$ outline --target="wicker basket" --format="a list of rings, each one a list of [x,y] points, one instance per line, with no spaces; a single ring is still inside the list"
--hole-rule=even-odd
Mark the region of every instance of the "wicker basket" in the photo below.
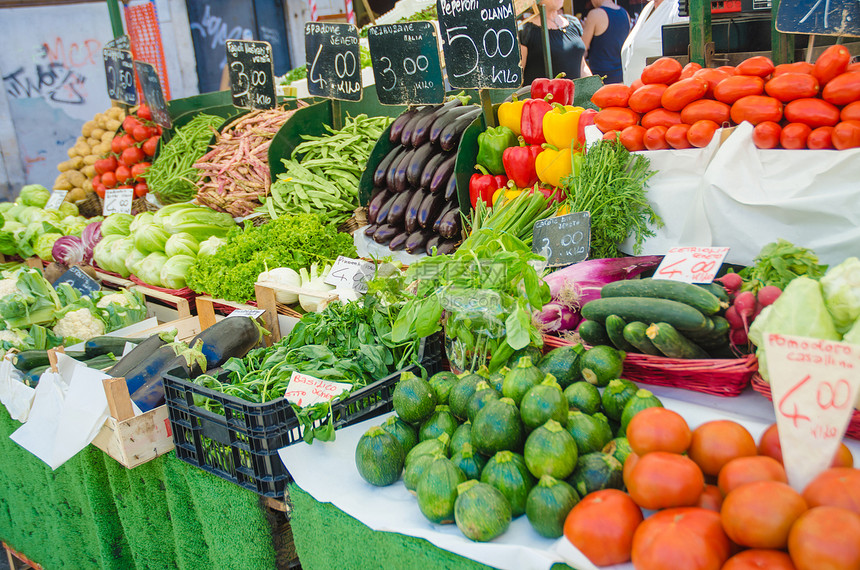
[[[760,374],[756,372],[753,376],[751,381],[753,389],[761,394],[768,399],[772,401],[772,395],[769,383],[762,378]],[[855,409],[846,431],[846,436],[855,439],[860,440],[860,411]]]
[[[149,289],[163,293],[165,293],[185,299],[191,303],[199,294],[187,287],[180,289],[169,289],[148,284],[142,281],[133,275],[129,275],[129,279],[136,284]]]
[[[368,221],[368,208],[364,207],[360,207],[355,209],[353,216],[337,228],[339,232],[352,234],[361,227],[367,225]]]
[[[723,397],[735,397],[740,395],[749,384],[758,367],[757,359],[752,354],[742,358],[734,359],[675,359],[642,354],[628,353],[624,361],[623,373],[625,378],[635,382],[690,390]],[[544,346],[556,347],[574,344],[569,340],[544,334]]]

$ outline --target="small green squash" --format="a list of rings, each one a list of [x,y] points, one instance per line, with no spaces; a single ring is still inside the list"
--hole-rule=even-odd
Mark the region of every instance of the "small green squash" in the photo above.
[[[623,410],[626,404],[636,393],[638,389],[637,385],[631,381],[624,379],[612,379],[602,393],[601,400],[604,412],[608,419],[615,421],[620,421]]]
[[[508,451],[499,451],[488,461],[481,474],[481,481],[494,486],[505,496],[511,505],[512,515],[515,518],[525,513],[525,507],[528,495],[535,482],[535,480],[529,471],[522,456],[516,453]]]
[[[514,352],[511,357],[509,357],[507,366],[511,368],[516,367],[522,357],[528,356],[533,364],[538,362],[543,357],[543,353],[541,349],[533,345],[529,345]]]
[[[599,345],[591,348],[583,355],[581,363],[581,373],[584,380],[599,387],[605,387],[612,379],[620,378],[623,368],[623,361],[625,357],[625,353],[610,346],[603,345]]]
[[[436,405],[436,393],[428,382],[408,372],[404,372],[394,389],[392,400],[395,411],[402,420],[412,424],[419,424],[432,414]]]
[[[467,416],[469,420],[473,422],[478,412],[484,407],[491,402],[501,399],[501,394],[491,387],[487,381],[482,381],[477,384],[476,389],[467,406]]]
[[[585,349],[582,344],[578,344],[571,346],[564,346],[553,349],[540,359],[538,366],[544,374],[552,374],[556,379],[561,388],[564,389],[580,378],[580,364],[581,356],[585,353]]]
[[[438,452],[447,457],[449,450],[450,438],[447,433],[442,433],[436,438],[422,441],[415,445],[407,454],[405,460],[405,466],[407,467],[416,459],[422,455],[433,455]]]
[[[471,446],[471,429],[472,425],[471,422],[467,421],[457,428],[451,438],[449,451],[452,456],[462,450],[463,445],[468,442]]]
[[[589,415],[576,411],[569,411],[568,416],[568,422],[566,428],[576,442],[577,447],[580,455],[584,455],[592,452],[601,450],[613,437],[613,433],[606,418],[600,413]]]
[[[402,449],[397,439],[379,426],[373,426],[364,433],[356,446],[355,455],[355,462],[359,473],[365,481],[375,486],[385,486],[390,485],[399,479],[404,466]]]
[[[543,425],[534,430],[527,438],[524,449],[524,460],[531,474],[538,478],[544,475],[551,475],[556,478],[563,479],[570,475],[576,466],[578,455],[577,445],[572,435],[555,420],[550,419]]]
[[[632,450],[626,437],[616,437],[609,442],[601,451],[613,456],[623,465],[630,454]]]
[[[579,501],[580,497],[573,487],[563,480],[559,480],[549,475],[543,475],[538,483],[529,493],[526,504],[526,515],[530,523],[537,533],[547,538],[559,538],[563,533],[564,523],[569,512]]]
[[[473,373],[462,373],[457,382],[451,390],[449,394],[448,404],[455,417],[461,421],[468,419],[467,413],[468,403],[475,391],[479,382],[486,379],[480,375]]]
[[[589,415],[597,412],[601,410],[601,395],[597,387],[585,381],[577,381],[565,388],[564,393],[569,409],[579,411]]]
[[[471,432],[472,445],[475,450],[487,456],[491,456],[500,451],[509,450],[520,451],[523,445],[524,431],[519,411],[513,401],[507,397],[491,403],[479,411],[472,425]]]
[[[623,465],[611,455],[599,451],[580,456],[577,462],[576,468],[567,481],[582,497],[592,492],[608,488],[623,489]]]
[[[407,453],[418,443],[418,438],[417,433],[413,426],[403,421],[395,415],[391,415],[381,426],[381,427],[395,437],[399,442],[403,451],[404,459]]]
[[[567,422],[568,406],[562,390],[556,380],[551,374],[547,374],[541,383],[533,387],[524,395],[520,405],[521,418],[527,431],[535,429],[552,419],[564,426]]]
[[[648,390],[643,389],[639,389],[624,407],[620,421],[619,436],[625,436],[627,427],[630,421],[638,412],[651,407],[663,407],[662,402]]]
[[[451,457],[452,462],[460,468],[468,479],[479,479],[482,471],[487,462],[487,458],[475,452],[470,443],[465,443],[460,451]]]
[[[459,425],[456,419],[450,411],[449,406],[442,405],[436,407],[434,411],[421,426],[418,433],[419,440],[423,441],[436,438],[443,433],[447,433],[450,438]]]
[[[424,472],[435,459],[436,454],[429,455],[425,454],[417,457],[405,467],[403,474],[404,485],[412,494],[416,494],[417,486]]]
[[[543,380],[544,375],[539,368],[532,363],[531,357],[527,356],[523,356],[519,360],[515,368],[506,374],[503,384],[503,388],[502,392],[505,397],[513,400],[518,406],[528,390],[537,385]]]
[[[490,374],[488,381],[493,389],[501,394],[502,392],[504,379],[506,374],[511,370],[506,366]]]
[[[419,481],[417,488],[417,498],[419,508],[426,518],[435,524],[454,524],[454,506],[457,496],[457,486],[467,480],[462,471],[447,458],[438,453],[432,463],[426,468]]]
[[[436,397],[437,405],[447,405],[450,392],[456,384],[458,380],[457,376],[453,373],[449,371],[442,371],[435,374],[429,379],[429,383],[434,390]]]
[[[491,485],[474,480],[470,480],[458,485],[458,496],[455,502],[454,514],[456,523],[461,532],[469,539],[479,542],[485,542],[493,539],[504,533],[509,526],[512,518],[511,506],[501,492]]]

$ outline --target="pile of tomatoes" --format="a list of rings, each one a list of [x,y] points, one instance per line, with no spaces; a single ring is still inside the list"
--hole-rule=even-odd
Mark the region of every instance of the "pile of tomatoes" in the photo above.
[[[630,151],[692,148],[708,146],[717,129],[747,121],[754,126],[753,141],[759,149],[843,149],[860,147],[860,63],[851,63],[851,55],[844,45],[834,45],[825,50],[814,63],[800,62],[775,66],[769,58],[761,56],[750,57],[735,67],[703,68],[694,62],[684,66],[670,58],[661,58],[645,68],[640,77],[630,86],[619,84],[606,85],[595,93],[591,101],[601,109],[594,122],[609,140],[619,139]]]
[[[631,561],[637,570],[677,569],[692,570],[811,570],[860,568],[860,469],[853,468],[853,456],[843,443],[830,466],[799,493],[788,485],[776,424],[765,430],[758,444],[744,426],[729,420],[709,421],[692,430],[678,413],[664,408],[649,408],[635,415],[628,426],[627,435],[632,452],[624,463],[623,477],[628,493],[612,488],[589,494],[569,512],[564,528],[565,536],[596,565],[603,566]],[[646,519],[643,509],[657,511]]]
[[[146,181],[146,173],[156,152],[162,131],[161,127],[153,123],[150,109],[145,105],[141,105],[135,114],[126,116],[111,143],[111,151],[108,156],[95,162],[96,175],[92,182],[94,190],[101,198],[105,198],[105,190],[113,188],[133,188],[135,197],[144,197],[149,191]]]

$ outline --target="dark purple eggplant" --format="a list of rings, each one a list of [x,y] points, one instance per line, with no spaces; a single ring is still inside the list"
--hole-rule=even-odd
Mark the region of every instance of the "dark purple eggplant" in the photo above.
[[[423,119],[434,112],[439,109],[440,105],[427,105],[415,114],[402,129],[400,141],[403,146],[409,147],[411,143],[412,134],[418,123]]]
[[[389,249],[393,251],[403,250],[409,236],[408,232],[404,231],[399,233],[393,237],[388,245]]]
[[[407,206],[407,209],[404,218],[404,225],[408,233],[414,232],[419,227],[418,218],[418,213],[421,204],[427,194],[421,190],[415,190]]]
[[[402,152],[405,152],[405,148],[399,145],[389,151],[374,170],[373,181],[374,186],[381,187],[386,187],[386,177],[389,170],[393,163]]]
[[[377,194],[368,202],[368,220],[370,224],[376,224],[379,211],[384,203],[390,198],[391,194],[388,190],[383,190]]]
[[[425,230],[421,230],[410,233],[405,243],[405,248],[408,253],[414,253],[425,248],[426,244],[433,235],[432,232]]]
[[[389,134],[389,139],[391,143],[400,142],[402,131],[405,126],[417,112],[419,112],[420,108],[410,108],[405,111],[395,119],[391,125],[391,128]]]
[[[406,176],[409,185],[416,188],[419,187],[422,172],[427,163],[437,150],[428,142],[415,150],[406,169]]]
[[[449,240],[441,240],[437,248],[437,255],[449,255],[455,252],[459,244],[459,240],[455,239],[451,239]]]
[[[444,190],[444,196],[446,201],[458,201],[457,184],[457,178],[455,174],[452,174],[449,178]]]
[[[438,166],[434,174],[429,188],[432,193],[437,193],[441,190],[444,189],[450,177],[453,177],[457,155],[453,152],[447,159]]]
[[[480,108],[460,116],[445,127],[439,137],[439,144],[443,150],[450,151],[456,148],[459,142],[463,132],[480,114]]]
[[[432,252],[433,247],[437,247],[441,239],[441,237],[437,234],[431,234],[432,237],[427,241],[425,248],[427,255],[433,255],[433,250]]]
[[[404,154],[402,159],[398,163],[393,176],[393,186],[389,186],[389,190],[400,193],[405,191],[409,186],[406,173],[410,162],[416,151],[416,149],[411,149]]]
[[[386,224],[379,227],[373,236],[374,241],[381,244],[386,244],[390,242],[394,236],[402,232],[401,228],[388,224]]]
[[[429,228],[434,224],[442,210],[448,203],[445,202],[443,195],[435,195],[427,193],[419,208],[418,215],[418,223],[423,228]]]
[[[379,226],[377,224],[374,224],[370,225],[365,229],[364,234],[369,237],[372,237],[374,233],[375,233]]]
[[[386,220],[388,224],[394,225],[400,227],[404,226],[404,218],[409,204],[415,192],[421,192],[418,190],[409,190],[398,194],[397,193],[397,198],[392,205],[388,213]]]
[[[431,129],[433,124],[442,116],[447,114],[451,111],[462,106],[463,102],[463,97],[455,97],[455,98],[441,105],[435,112],[421,120],[416,126],[413,132],[412,137],[410,142],[413,147],[421,146],[430,140]]]
[[[451,122],[464,114],[474,111],[477,107],[473,105],[467,105],[454,108],[441,115],[437,115],[436,119],[431,126],[430,133],[430,142],[438,145],[440,136],[445,127]]]
[[[408,149],[401,147],[402,153],[398,154],[390,165],[385,175],[385,182],[384,186],[389,190],[393,192],[395,187],[395,176],[398,167],[408,153]]]
[[[443,201],[443,206],[432,226],[432,231],[438,234],[440,229],[442,220],[448,213],[455,209],[459,209],[454,206],[452,202],[444,202],[444,196],[440,195],[441,196],[437,197]]]
[[[438,232],[443,238],[451,239],[456,237],[460,234],[461,228],[461,216],[459,208],[451,208],[445,215],[441,217],[440,226]]]
[[[394,203],[399,196],[397,193],[393,193],[383,204],[380,208],[378,212],[376,220],[379,223],[376,225],[384,225],[387,219],[389,211],[390,211]]]
[[[432,179],[435,172],[439,165],[443,162],[450,156],[449,153],[439,152],[430,158],[422,171],[418,186],[423,190],[429,190]]]

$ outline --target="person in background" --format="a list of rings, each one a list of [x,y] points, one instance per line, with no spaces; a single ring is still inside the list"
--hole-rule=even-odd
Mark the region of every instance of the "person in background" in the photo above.
[[[642,11],[621,49],[621,60],[623,71],[623,83],[629,85],[639,77],[646,64],[646,57],[658,57],[662,55],[662,25],[689,21],[689,18],[679,16],[679,0],[650,0]]]
[[[586,57],[589,67],[594,74],[604,77],[604,83],[620,83],[623,79],[621,60],[621,48],[630,30],[630,20],[626,10],[617,5],[614,0],[592,0],[593,9],[587,15],[583,23],[583,40],[587,53]]]
[[[547,24],[549,33],[549,44],[553,75],[564,72],[570,80],[592,74],[585,60],[585,46],[582,40],[582,24],[577,18],[563,13],[563,0],[543,0],[542,4],[546,7]],[[536,16],[531,19],[535,22],[527,21],[520,30],[519,37],[521,48],[521,64],[524,76],[523,85],[527,85],[537,78],[546,76],[541,38],[540,18]]]

